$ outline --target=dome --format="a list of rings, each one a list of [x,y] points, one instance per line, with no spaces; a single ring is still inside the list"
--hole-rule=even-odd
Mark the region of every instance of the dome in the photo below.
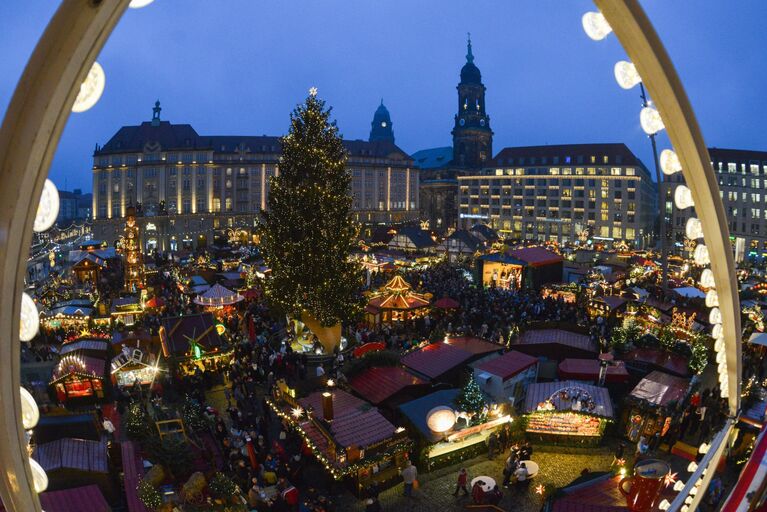
[[[460,75],[461,79],[461,83],[466,84],[481,84],[481,74],[479,68],[472,62],[468,62],[462,67]]]
[[[390,114],[388,110],[384,105],[382,100],[381,103],[377,109],[374,114],[373,122],[380,122],[385,121],[383,122],[391,123]]]
[[[388,141],[394,144],[394,137],[391,118],[388,110],[384,105],[382,99],[381,102],[374,114],[373,120],[371,123],[371,130],[369,138],[369,142],[380,141]]]

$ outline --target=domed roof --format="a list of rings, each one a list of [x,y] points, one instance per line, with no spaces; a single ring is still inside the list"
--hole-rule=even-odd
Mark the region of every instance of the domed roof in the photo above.
[[[461,78],[461,83],[466,84],[481,84],[481,74],[479,68],[473,63],[474,59],[472,51],[471,39],[469,37],[467,47],[468,51],[466,57],[467,62],[463,67],[460,74]]]
[[[381,102],[374,114],[373,120],[371,123],[371,130],[369,138],[369,142],[380,141],[388,141],[394,144],[394,137],[391,118],[388,110],[384,105],[382,99]]]
[[[384,121],[391,122],[390,114],[388,110],[383,103],[382,99],[380,104],[376,111],[375,110],[373,121],[376,122]]]

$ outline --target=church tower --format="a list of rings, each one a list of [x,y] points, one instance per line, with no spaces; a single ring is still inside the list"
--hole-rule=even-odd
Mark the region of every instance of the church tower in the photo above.
[[[453,165],[465,168],[482,168],[492,157],[492,139],[493,133],[490,127],[490,119],[486,112],[485,97],[486,87],[482,84],[480,71],[474,63],[470,34],[467,47],[466,63],[461,70],[460,76],[461,80],[457,87],[458,93],[458,110],[452,132],[453,138]]]
[[[369,138],[369,142],[382,141],[388,141],[394,144],[394,137],[390,115],[388,110],[384,105],[381,99],[381,103],[375,112],[373,120],[371,124],[371,130]]]

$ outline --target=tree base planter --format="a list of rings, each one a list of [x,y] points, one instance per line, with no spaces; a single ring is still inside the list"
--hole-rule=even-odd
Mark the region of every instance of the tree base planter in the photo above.
[[[341,322],[329,327],[323,326],[309,311],[302,311],[301,320],[317,337],[323,348],[324,354],[333,354],[336,348],[340,347],[341,335]]]

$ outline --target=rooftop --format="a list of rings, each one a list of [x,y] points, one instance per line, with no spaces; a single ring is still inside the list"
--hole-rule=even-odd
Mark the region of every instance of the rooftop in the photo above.
[[[538,358],[513,350],[501,356],[478,364],[475,368],[479,370],[499,377],[504,381],[534,365],[538,362]]]
[[[392,396],[410,386],[417,386],[427,384],[425,380],[419,378],[399,367],[382,367],[378,368],[370,368],[351,379],[349,383],[351,388],[358,394],[370,402],[377,405],[383,402]]]

